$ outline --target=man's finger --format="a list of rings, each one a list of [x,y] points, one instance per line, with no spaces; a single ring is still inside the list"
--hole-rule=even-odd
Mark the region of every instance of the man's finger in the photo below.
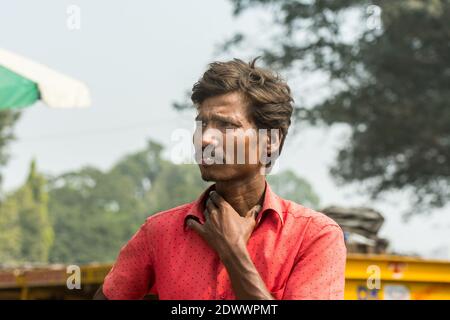
[[[208,212],[208,219],[209,217],[209,216],[218,210],[217,206],[216,206],[210,198],[208,198],[206,202],[206,208]]]
[[[209,195],[209,197],[214,203],[217,207],[219,207],[225,204],[227,202],[215,191],[211,191]]]
[[[187,226],[195,231],[200,235],[203,236],[204,232],[203,225],[193,219],[188,219],[187,223],[186,221]]]
[[[253,217],[255,218],[262,208],[261,205],[257,204],[248,211],[246,217]]]
[[[210,215],[207,209],[205,207],[205,210],[203,212],[204,218],[205,216],[205,221],[208,220]]]

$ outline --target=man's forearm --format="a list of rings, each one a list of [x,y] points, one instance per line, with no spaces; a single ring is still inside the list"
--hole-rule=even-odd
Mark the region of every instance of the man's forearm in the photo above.
[[[240,300],[274,300],[254,264],[245,245],[241,245],[229,250],[225,253],[220,255],[222,261],[228,272],[236,298]]]

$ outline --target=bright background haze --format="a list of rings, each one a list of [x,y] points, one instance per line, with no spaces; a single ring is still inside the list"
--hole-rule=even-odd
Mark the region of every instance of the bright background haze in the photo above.
[[[1,47],[33,59],[87,83],[91,91],[93,102],[92,108],[64,110],[51,109],[39,103],[25,110],[15,128],[17,140],[10,145],[11,158],[4,172],[3,189],[10,190],[19,186],[26,177],[31,159],[36,158],[39,170],[53,175],[89,164],[105,170],[123,155],[144,147],[148,138],[152,138],[170,148],[172,132],[178,128],[192,129],[194,122],[194,112],[177,112],[172,107],[173,102],[183,100],[185,93],[214,59],[231,57],[217,54],[217,45],[239,30],[258,32],[262,18],[255,15],[244,15],[237,20],[233,18],[231,4],[225,0],[167,1],[31,1],[17,0],[0,2],[0,31]],[[280,169],[290,168],[311,183],[321,200],[322,207],[333,204],[345,206],[356,205],[370,206],[382,212],[386,220],[380,235],[389,239],[392,249],[400,253],[415,253],[427,257],[450,259],[450,216],[448,207],[415,217],[405,223],[400,216],[409,201],[402,193],[396,193],[381,201],[371,201],[365,196],[356,194],[357,186],[338,187],[327,172],[334,158],[336,148],[347,128],[336,126],[330,129],[309,128],[288,136],[280,162]],[[81,8],[81,30],[67,29],[67,6],[75,4]],[[309,88],[306,81],[296,81],[292,89],[296,97],[313,100],[319,94]],[[236,57],[247,60],[251,57],[244,54]]]

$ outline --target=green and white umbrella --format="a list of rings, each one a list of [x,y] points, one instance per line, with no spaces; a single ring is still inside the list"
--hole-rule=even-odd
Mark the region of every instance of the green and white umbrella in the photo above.
[[[90,105],[91,101],[88,87],[84,83],[62,74],[45,66],[0,48],[0,110],[16,108],[23,108],[31,105],[40,100],[48,106],[58,108],[87,107]]]

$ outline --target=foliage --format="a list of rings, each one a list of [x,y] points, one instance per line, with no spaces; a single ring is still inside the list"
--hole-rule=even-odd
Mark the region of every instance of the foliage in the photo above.
[[[261,10],[269,13],[273,18],[273,29],[262,32],[271,35],[270,41],[263,41],[264,46],[254,49],[258,54],[262,52],[265,63],[278,70],[289,72],[303,78],[309,71],[324,76],[329,93],[320,101],[308,106],[305,101],[299,103],[296,112],[300,127],[306,122],[319,125],[346,124],[352,130],[349,138],[343,142],[331,171],[339,183],[365,182],[368,192],[375,198],[387,191],[404,189],[412,191],[412,210],[422,213],[424,209],[444,206],[450,198],[450,0],[408,0],[402,1],[380,0],[313,0],[309,1],[279,0],[231,0],[235,15],[240,16],[243,12]],[[225,49],[248,48],[249,39],[242,33],[237,33],[225,44]],[[350,21],[357,21],[357,26],[349,27]]]

